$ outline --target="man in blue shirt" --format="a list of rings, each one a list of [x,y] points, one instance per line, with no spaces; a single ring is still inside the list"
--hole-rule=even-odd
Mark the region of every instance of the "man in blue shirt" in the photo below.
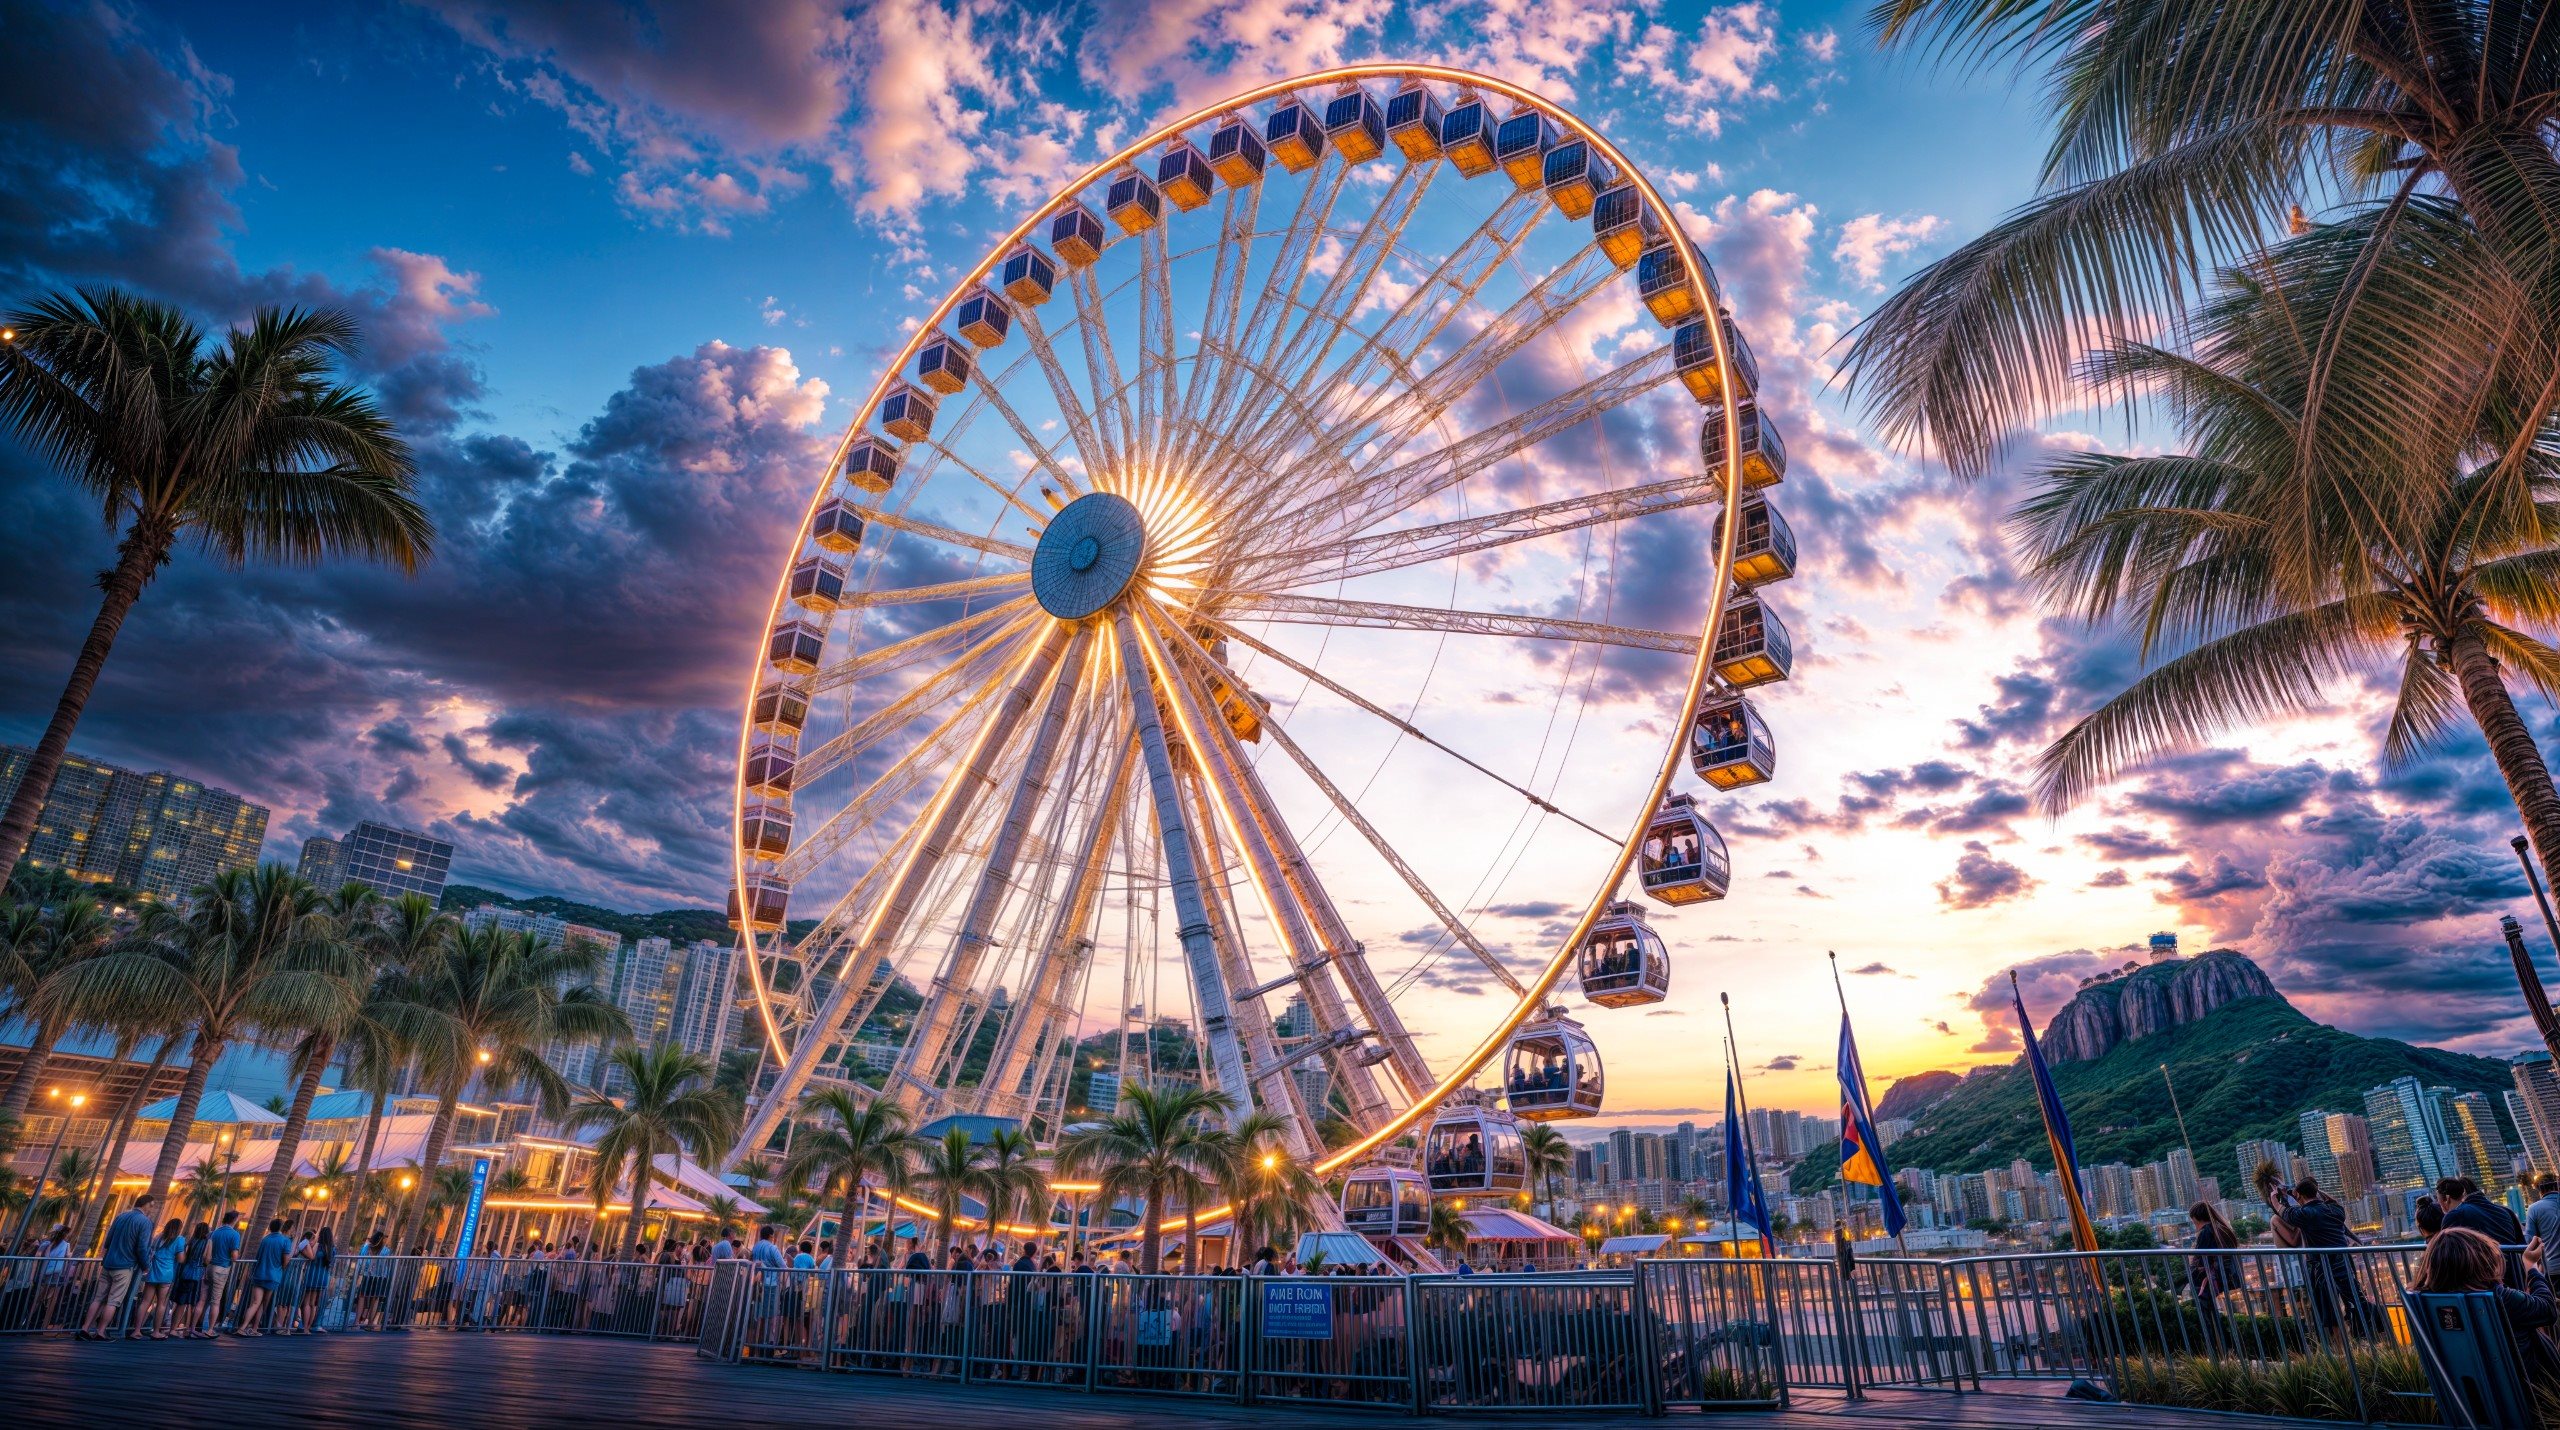
[[[756,1302],[757,1331],[754,1339],[761,1341],[770,1338],[770,1322],[779,1314],[781,1272],[789,1263],[775,1239],[776,1228],[770,1223],[759,1227],[757,1240],[751,1250],[749,1259],[758,1268]]]
[[[2560,1177],[2546,1171],[2539,1175],[2534,1185],[2539,1198],[2527,1207],[2524,1228],[2528,1241],[2539,1240],[2544,1248],[2544,1271],[2560,1275]]]
[[[293,1244],[282,1217],[270,1220],[268,1232],[258,1244],[252,1270],[249,1293],[244,1300],[235,1333],[246,1338],[259,1335],[258,1323],[262,1315],[271,1311],[281,1288]]]
[[[108,1323],[121,1321],[133,1295],[138,1274],[147,1260],[153,1231],[152,1210],[158,1198],[146,1191],[110,1223],[101,1257],[102,1294],[92,1305],[79,1336],[81,1340],[105,1340]]]
[[[209,1235],[209,1262],[207,1271],[203,1320],[198,1330],[207,1333],[218,1331],[223,1325],[227,1286],[242,1240],[238,1225],[242,1214],[235,1209],[225,1211],[220,1225]]]

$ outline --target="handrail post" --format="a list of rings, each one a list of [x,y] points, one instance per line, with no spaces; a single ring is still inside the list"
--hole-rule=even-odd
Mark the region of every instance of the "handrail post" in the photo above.
[[[1423,1340],[1425,1329],[1421,1313],[1420,1288],[1416,1277],[1409,1274],[1404,1279],[1404,1297],[1407,1329],[1408,1363],[1412,1413],[1418,1417],[1427,1413],[1427,1379]]]
[[[964,1385],[971,1383],[973,1376],[973,1363],[972,1354],[978,1316],[977,1296],[975,1282],[977,1271],[972,1267],[958,1272],[961,1279],[959,1288],[963,1299],[959,1341],[959,1382]]]
[[[1860,1371],[1860,1346],[1859,1329],[1851,1312],[1851,1303],[1856,1291],[1851,1276],[1835,1263],[1826,1269],[1834,1287],[1832,1302],[1834,1326],[1840,1349],[1844,1394],[1851,1401],[1863,1399]]]
[[[1224,1284],[1236,1284],[1241,1302],[1235,1319],[1236,1339],[1234,1358],[1237,1380],[1237,1400],[1240,1405],[1252,1405],[1255,1401],[1252,1381],[1260,1358],[1260,1296],[1258,1287],[1252,1295],[1244,1294],[1242,1287],[1253,1285],[1253,1278],[1237,1278],[1232,1283],[1214,1279],[1207,1283],[1213,1287]]]
[[[1652,1299],[1649,1293],[1651,1266],[1639,1260],[1629,1286],[1630,1310],[1635,1320],[1636,1346],[1642,1371],[1640,1389],[1642,1413],[1658,1417],[1666,1413],[1661,1382],[1662,1366]]]
[[[1099,1385],[1099,1366],[1103,1341],[1103,1324],[1109,1312],[1105,1274],[1097,1269],[1080,1274],[1087,1282],[1085,1388],[1088,1393],[1097,1392]]]

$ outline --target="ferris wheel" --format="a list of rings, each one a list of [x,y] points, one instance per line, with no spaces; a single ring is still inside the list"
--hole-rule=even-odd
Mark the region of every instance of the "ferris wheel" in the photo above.
[[[1769,778],[1776,746],[1743,690],[1787,677],[1791,646],[1759,588],[1793,573],[1795,541],[1763,490],[1784,477],[1785,453],[1713,274],[1646,177],[1590,125],[1513,83],[1438,66],[1365,63],[1261,87],[1153,130],[1042,203],[968,266],[871,389],[809,502],[756,653],[738,751],[733,896],[763,1069],[737,1152],[759,1152],[812,1088],[838,1084],[933,1117],[1007,1118],[1044,1137],[1109,1110],[1105,1083],[1196,1081],[1275,1117],[1323,1173],[1392,1165],[1442,1191],[1502,1191],[1515,1120],[1591,1115],[1606,1097],[1597,1039],[1560,1004],[1567,974],[1598,1009],[1663,998],[1671,948],[1630,893],[1674,907],[1723,895],[1727,850],[1679,778],[1684,765],[1718,790]]]

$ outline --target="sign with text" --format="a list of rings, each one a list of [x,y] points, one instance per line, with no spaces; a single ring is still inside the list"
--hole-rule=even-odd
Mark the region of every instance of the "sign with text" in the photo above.
[[[1273,1277],[1262,1280],[1262,1332],[1266,1338],[1326,1340],[1332,1339],[1331,1288],[1320,1281]]]
[[[492,1164],[488,1157],[476,1158],[472,1169],[469,1194],[459,1233],[456,1256],[467,1257],[472,1253],[480,1221]]]

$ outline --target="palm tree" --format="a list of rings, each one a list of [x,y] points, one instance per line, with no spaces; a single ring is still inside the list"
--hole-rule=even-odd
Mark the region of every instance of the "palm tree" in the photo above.
[[[357,1211],[350,1224],[359,1234],[368,1228],[363,1214],[377,1188],[373,1164],[392,1084],[409,1063],[413,1041],[436,1023],[433,1015],[407,1002],[401,974],[424,974],[444,955],[454,922],[423,895],[403,895],[390,906],[387,918],[371,925],[377,968],[367,1001],[372,1015],[357,1018],[341,1038],[350,1082],[366,1094],[367,1104],[355,1175]]]
[[[1055,1161],[1061,1176],[1090,1176],[1101,1185],[1097,1197],[1104,1206],[1120,1195],[1137,1195],[1143,1202],[1141,1269],[1150,1274],[1160,1271],[1163,1221],[1175,1199],[1192,1208],[1202,1207],[1222,1163],[1221,1133],[1204,1122],[1233,1112],[1234,1102],[1227,1094],[1196,1087],[1177,1087],[1158,1092],[1140,1085],[1126,1088],[1119,1111],[1107,1120],[1072,1131],[1060,1141]]]
[[[87,1248],[97,1235],[115,1175],[120,1173],[139,1114],[166,1066],[184,1045],[184,1035],[174,1023],[158,1021],[163,1015],[151,1009],[128,1009],[123,1016],[109,1021],[116,1038],[109,1060],[116,1066],[127,1064],[144,1039],[157,1040],[153,1057],[121,1100],[111,1118],[107,1149],[100,1163],[106,1175],[100,1178],[96,1195],[85,1198],[74,1246]]]
[[[1038,1165],[1038,1147],[1028,1131],[1015,1128],[1000,1128],[991,1132],[985,1145],[985,1164],[976,1186],[987,1212],[987,1225],[991,1240],[1019,1215],[1037,1215],[1044,1227],[1048,1221],[1050,1190],[1048,1177]]]
[[[0,1113],[23,1114],[43,1077],[57,1042],[74,1025],[73,1010],[63,996],[69,971],[109,950],[114,930],[104,911],[91,899],[77,898],[64,903],[48,918],[35,906],[17,906],[0,915],[0,1007],[32,1023],[32,1037],[17,1071],[0,1100]]]
[[[985,1165],[982,1150],[963,1126],[948,1128],[939,1140],[926,1142],[912,1175],[913,1184],[931,1203],[941,1227],[941,1250],[946,1259],[954,1242],[965,1197],[981,1192]]]
[[[1521,1142],[1526,1169],[1532,1186],[1540,1189],[1546,1209],[1546,1218],[1552,1222],[1557,1183],[1572,1168],[1573,1150],[1568,1140],[1552,1126],[1544,1123],[1532,1123],[1521,1131]]]
[[[346,946],[333,938],[318,891],[279,863],[254,871],[225,871],[197,892],[187,913],[151,908],[132,944],[86,961],[64,975],[64,995],[75,1012],[103,1016],[143,1011],[184,1024],[190,1036],[189,1066],[156,1164],[149,1194],[164,1195],[178,1168],[210,1070],[228,1047],[285,1029],[308,1028],[348,1017],[360,995],[347,974],[352,958]]]
[[[2045,602],[2094,622],[2123,619],[2141,633],[2146,663],[2164,647],[2179,649],[2060,737],[2042,757],[2038,793],[2049,809],[2068,807],[2121,770],[2229,727],[2318,707],[2334,682],[2393,665],[2399,690],[2381,753],[2397,765],[2442,739],[2465,714],[2482,733],[2547,867],[2560,873],[2560,796],[2503,679],[2506,669],[2546,696],[2560,694],[2560,652],[2530,632],[2560,622],[2560,430],[2542,399],[2560,379],[2560,363],[2526,331],[2456,372],[2420,366],[2394,334],[2425,321],[2444,271],[2490,267],[2484,244],[2443,204],[2422,204],[2391,220],[2397,235],[2374,239],[2379,213],[2314,230],[2233,271],[2195,320],[2188,353],[2120,343],[2098,359],[2106,379],[2156,384],[2191,444],[2188,453],[2136,459],[2082,452],[2045,465],[2014,523]],[[2372,421],[2314,426],[2304,416],[2317,385],[2332,403],[2368,403]],[[2397,427],[2393,414],[2418,408],[2469,413],[2468,431],[2442,439],[2437,422]]]
[[[544,1056],[551,1045],[628,1038],[628,1016],[598,993],[593,982],[604,966],[603,950],[588,940],[543,945],[528,933],[512,933],[492,925],[479,931],[448,927],[441,955],[422,967],[393,969],[383,996],[416,1012],[411,1045],[421,1073],[439,1100],[419,1164],[440,1169],[462,1093],[476,1075],[493,1088],[529,1088],[546,1116],[564,1116],[574,1090]],[[396,1223],[394,1241],[405,1243],[410,1226],[424,1217],[431,1179],[423,1176]]]
[[[414,498],[412,454],[369,394],[335,380],[335,366],[359,340],[354,317],[341,311],[265,308],[216,345],[177,309],[111,289],[49,295],[10,317],[0,335],[0,425],[79,484],[119,535],[116,563],[99,578],[104,598],[56,707],[0,823],[0,871],[13,867],[23,853],[89,697],[125,618],[183,538],[229,566],[259,561],[308,562],[352,556],[412,569],[433,547],[433,522]]]
[[[58,1190],[48,1194],[42,1185],[31,1189],[36,1198],[35,1216],[38,1222],[49,1224],[58,1220],[67,1220],[69,1211],[78,1206],[98,1176],[99,1164],[97,1153],[83,1147],[64,1148],[55,1159],[47,1181]]]
[[[741,1201],[734,1196],[714,1195],[703,1203],[706,1216],[714,1230],[725,1230],[736,1226],[743,1210]]]
[[[227,1176],[209,1156],[188,1169],[180,1184],[178,1199],[190,1218],[215,1219],[237,1199],[236,1177]]]
[[[2055,97],[2055,132],[2035,199],[1913,278],[1863,322],[1843,367],[1895,438],[1931,447],[1963,475],[1987,471],[2007,437],[2048,411],[2081,406],[2079,359],[2125,332],[2181,321],[2222,264],[2241,261],[2284,230],[2293,201],[2318,193],[2384,202],[2385,220],[2365,236],[2383,246],[2414,198],[2436,197],[2481,235],[2528,296],[2533,328],[2552,320],[2560,166],[2547,135],[2560,35],[2548,2],[2432,9],[2403,1],[2342,9],[2278,0],[2199,6],[2156,0],[2119,4],[2015,4],[2000,0],[1885,0],[1871,13],[1886,46],[1925,47],[1968,64],[2041,68]],[[2460,302],[2438,305],[2436,332],[2454,350],[2477,352],[2506,314]],[[2325,415],[2357,420],[2351,404],[2315,390],[2301,420],[2316,428]],[[2459,429],[2461,415],[2402,410],[2394,421]]]
[[[658,1179],[654,1158],[664,1151],[688,1156],[705,1165],[726,1150],[738,1122],[731,1100],[708,1085],[714,1071],[709,1061],[672,1045],[645,1048],[627,1045],[613,1050],[606,1065],[621,1072],[630,1090],[620,1101],[591,1094],[570,1111],[566,1125],[571,1132],[599,1129],[602,1135],[594,1142],[596,1203],[600,1215],[609,1192],[627,1166],[633,1194],[624,1243],[626,1257],[638,1243],[648,1211],[650,1189]]]
[[[851,1261],[850,1250],[862,1223],[860,1205],[872,1185],[893,1193],[908,1184],[910,1166],[919,1149],[903,1108],[886,1099],[859,1100],[848,1088],[828,1087],[809,1094],[801,1103],[792,1154],[784,1163],[777,1178],[785,1185],[803,1186],[813,1182],[840,1195],[840,1238]]]
[[[1434,1198],[1430,1204],[1428,1225],[1423,1239],[1426,1246],[1443,1253],[1453,1260],[1464,1256],[1471,1234],[1464,1217],[1463,1208],[1454,1200]]]
[[[1258,1112],[1241,1119],[1225,1130],[1223,1154],[1218,1171],[1218,1193],[1231,1209],[1238,1264],[1255,1246],[1301,1229],[1309,1203],[1326,1193],[1310,1167],[1289,1149],[1286,1122],[1272,1113]]]

